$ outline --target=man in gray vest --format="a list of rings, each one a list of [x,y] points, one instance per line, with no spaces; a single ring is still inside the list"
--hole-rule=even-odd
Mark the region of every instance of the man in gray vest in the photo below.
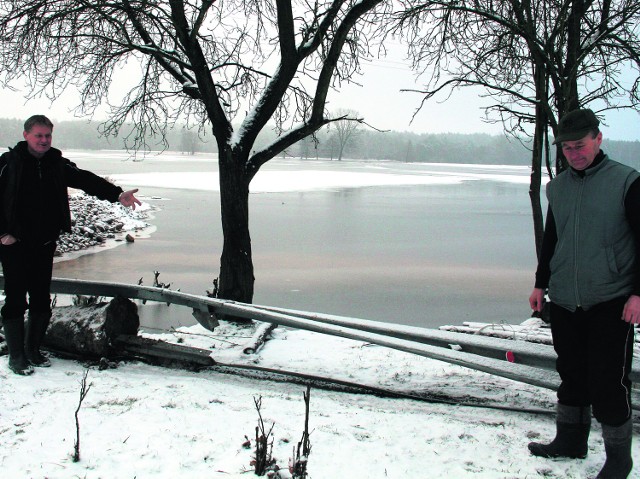
[[[551,327],[554,346],[558,356],[556,366],[562,382],[557,393],[556,437],[549,444],[529,443],[529,450],[535,456],[583,458],[587,456],[592,407],[594,417],[601,423],[607,459],[597,478],[627,478],[633,467],[631,452],[632,429],[629,373],[631,369],[635,323],[640,324],[640,276],[639,272],[640,218],[640,173],[608,158],[601,149],[602,135],[596,115],[590,109],[578,109],[561,118],[555,143],[560,145],[569,167],[546,186],[549,207],[534,289],[529,299],[532,310],[541,312],[548,292]]]

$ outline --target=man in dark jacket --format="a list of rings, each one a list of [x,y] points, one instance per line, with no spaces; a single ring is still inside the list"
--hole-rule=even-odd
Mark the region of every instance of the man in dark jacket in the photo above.
[[[25,122],[22,141],[0,157],[0,255],[5,283],[5,303],[1,310],[4,333],[9,353],[9,367],[15,374],[28,375],[33,373],[33,366],[48,367],[51,362],[39,351],[51,317],[50,288],[53,260],[57,240],[61,232],[71,232],[71,221],[67,187],[78,188],[101,199],[119,203],[134,208],[142,203],[134,196],[138,189],[126,192],[104,179],[88,171],[79,169],[75,164],[63,157],[60,151],[51,147],[53,124],[45,115],[34,115]],[[25,330],[24,313],[28,308],[29,317]]]
[[[580,109],[569,113],[560,120],[555,144],[560,144],[569,167],[546,186],[549,207],[534,289],[529,299],[532,309],[541,313],[548,289],[552,335],[561,383],[557,393],[556,437],[549,444],[529,443],[529,449],[535,456],[584,458],[587,454],[592,408],[594,417],[601,423],[607,459],[597,478],[602,479],[625,479],[632,470],[631,446],[632,432],[629,372],[632,364],[634,324],[640,324],[640,172],[609,159],[601,150],[602,134],[599,130],[599,122],[592,110]]]

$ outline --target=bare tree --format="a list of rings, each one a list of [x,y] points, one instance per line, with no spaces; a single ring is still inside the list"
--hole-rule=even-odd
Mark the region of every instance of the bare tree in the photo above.
[[[335,131],[335,135],[337,139],[338,153],[338,161],[342,160],[345,147],[357,137],[360,124],[364,121],[359,116],[358,112],[351,110],[340,109],[335,114],[336,119],[332,125]]]
[[[546,164],[548,174],[553,174],[549,151],[549,131],[556,133],[558,118],[565,113],[581,106],[600,103],[601,111],[611,108],[632,108],[638,110],[640,105],[639,89],[640,47],[637,26],[640,19],[640,2],[633,0],[506,0],[502,2],[487,0],[404,0],[395,32],[407,36],[415,68],[425,73],[426,85],[421,106],[440,92],[451,92],[459,87],[472,86],[481,87],[490,101],[486,108],[486,121],[503,121],[507,132],[517,135],[527,134],[532,137],[532,172],[530,189],[537,253],[540,249],[543,229],[543,218],[540,202],[542,165]],[[635,72],[636,79],[628,84],[624,82],[624,70]],[[565,166],[559,150],[556,166],[559,170]]]
[[[181,130],[180,140],[182,153],[185,153],[191,155],[195,155],[195,154],[199,140],[199,138],[196,132],[183,126]]]
[[[372,19],[386,9],[384,0],[261,0],[121,0],[0,0],[0,69],[5,86],[27,78],[32,96],[46,95],[53,101],[71,85],[81,92],[76,114],[89,115],[106,102],[110,102],[109,119],[104,128],[106,134],[116,133],[129,121],[135,126],[129,139],[133,148],[142,147],[141,140],[150,134],[161,135],[178,120],[201,129],[211,128],[218,146],[222,229],[224,238],[220,262],[219,297],[246,302],[253,301],[254,281],[248,206],[249,183],[263,165],[279,153],[334,120],[326,114],[325,105],[330,88],[359,72],[359,57],[369,54]],[[254,152],[257,135],[272,122],[281,134],[272,144]],[[110,95],[110,85],[122,74],[132,79],[130,91],[119,100]],[[131,74],[131,65],[139,66],[139,74]]]
[[[318,139],[315,134],[304,138],[298,142],[299,151],[299,155],[301,160],[307,160],[311,158],[318,159],[318,148],[317,150],[318,143]]]

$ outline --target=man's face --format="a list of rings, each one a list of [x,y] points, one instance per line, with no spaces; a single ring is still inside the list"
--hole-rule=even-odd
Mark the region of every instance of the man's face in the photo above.
[[[39,125],[37,124],[32,127],[30,131],[24,131],[23,136],[27,143],[29,152],[34,156],[38,158],[42,157],[51,147],[52,137],[52,129],[45,125]]]
[[[576,170],[584,170],[590,166],[599,152],[602,139],[602,133],[600,132],[594,138],[590,132],[584,138],[574,141],[562,141],[562,151],[570,166]]]

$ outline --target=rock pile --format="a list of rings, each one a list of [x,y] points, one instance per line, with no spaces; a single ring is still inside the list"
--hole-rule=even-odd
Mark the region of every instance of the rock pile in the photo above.
[[[99,200],[94,197],[81,193],[71,195],[69,199],[72,221],[72,232],[60,236],[55,256],[60,256],[65,253],[78,251],[103,244],[109,240],[116,240],[125,233],[132,230],[139,230],[150,226],[142,220],[147,216],[141,212],[131,210],[119,204],[113,204],[107,201]]]

